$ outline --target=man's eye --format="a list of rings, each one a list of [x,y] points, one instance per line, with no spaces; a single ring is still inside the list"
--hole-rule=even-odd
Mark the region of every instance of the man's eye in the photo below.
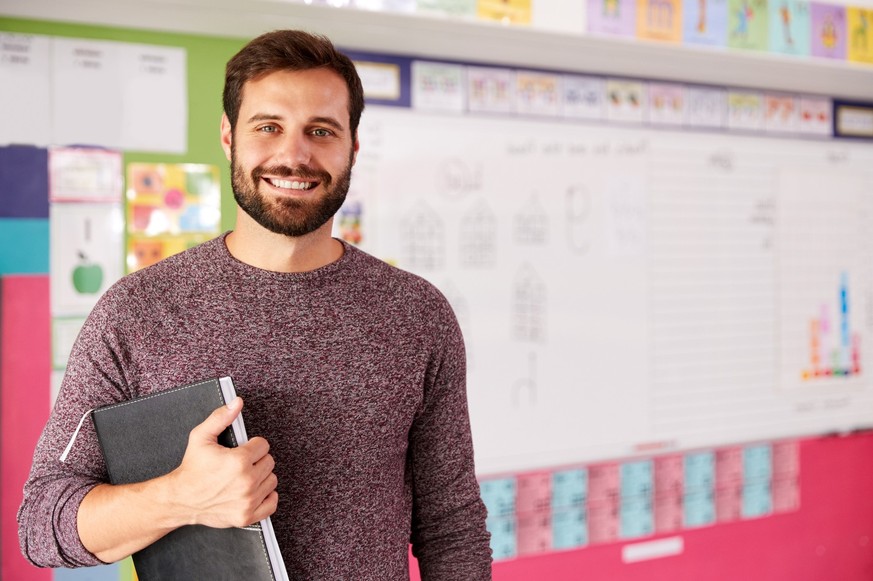
[[[315,135],[321,137],[325,137],[331,135],[331,131],[324,129],[316,129],[312,131],[313,135]]]
[[[262,132],[268,133],[272,133],[277,131],[277,127],[270,125],[267,126],[259,127],[259,131]]]

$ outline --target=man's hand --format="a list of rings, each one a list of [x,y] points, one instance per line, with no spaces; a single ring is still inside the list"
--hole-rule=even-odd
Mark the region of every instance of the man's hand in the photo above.
[[[227,405],[216,409],[206,420],[191,431],[185,455],[180,466],[169,475],[175,503],[184,514],[190,515],[190,524],[200,524],[215,527],[245,526],[259,521],[274,513],[279,498],[276,492],[277,478],[273,471],[275,463],[269,452],[269,444],[264,438],[255,437],[237,448],[227,448],[218,443],[218,437],[240,413],[243,405],[241,398],[237,397]]]
[[[236,448],[225,448],[216,439],[239,414],[243,404],[239,397],[216,410],[202,423],[192,430],[182,464],[169,474],[145,482],[121,485],[99,484],[86,495],[79,506],[77,526],[84,547],[105,562],[117,561],[151,544],[176,528],[188,524],[200,524],[220,528],[249,525],[265,518],[275,512],[278,500],[276,489],[277,479],[273,472],[274,464],[266,439],[257,437]]]

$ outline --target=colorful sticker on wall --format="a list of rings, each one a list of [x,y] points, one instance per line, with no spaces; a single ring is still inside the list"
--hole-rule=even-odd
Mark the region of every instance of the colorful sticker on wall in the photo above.
[[[685,43],[724,47],[727,43],[728,0],[685,0],[683,7],[683,42]]]
[[[811,18],[811,54],[816,57],[842,60],[846,58],[846,12],[845,7],[831,4],[812,3],[810,8]]]
[[[674,42],[680,42],[682,38],[682,0],[638,0],[637,7],[637,20],[636,33],[638,38]]]
[[[769,9],[769,26],[770,50],[774,52],[802,56],[808,56],[811,50],[810,39],[810,10],[809,3],[803,0],[770,0]]]
[[[768,39],[769,26],[768,21],[768,7],[767,0],[728,0],[728,30],[727,43],[729,47],[734,48],[767,51],[769,46]]]
[[[847,58],[851,61],[869,63],[873,64],[873,29],[873,9],[866,9],[858,7],[848,7],[847,12]]]
[[[478,0],[477,11],[477,15],[480,19],[485,20],[496,21],[505,24],[519,24],[526,25],[531,23],[531,0]]]
[[[636,0],[588,0],[587,9],[587,20],[588,32],[598,34],[605,34],[631,37],[635,35],[636,29],[636,18],[637,5]]]
[[[133,163],[128,165],[127,178],[127,224],[128,242],[126,263],[128,272],[133,272],[212,238],[220,232],[220,183],[219,170],[216,166],[201,164],[159,164]]]

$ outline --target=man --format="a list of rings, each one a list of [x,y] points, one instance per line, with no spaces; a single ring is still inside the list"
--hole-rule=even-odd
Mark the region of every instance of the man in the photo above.
[[[465,389],[464,347],[457,323],[444,297],[425,281],[381,262],[330,236],[333,217],[345,198],[358,149],[357,128],[363,106],[363,92],[352,62],[323,38],[296,31],[276,31],[253,40],[228,63],[220,141],[231,164],[234,194],[238,204],[236,230],[122,279],[100,299],[75,343],[59,398],[38,445],[19,516],[21,546],[26,557],[36,565],[77,567],[116,561],[144,547],[181,525],[196,523],[217,527],[244,526],[270,515],[291,579],[408,579],[408,543],[412,542],[424,580],[490,580],[490,554],[484,511],[475,477]],[[217,410],[191,433],[182,465],[166,476],[134,485],[110,485],[91,421],[86,421],[64,464],[57,460],[82,416],[95,407],[222,375],[231,375],[241,398]],[[236,449],[221,448],[215,438],[240,412],[244,400],[248,433],[258,436]]]

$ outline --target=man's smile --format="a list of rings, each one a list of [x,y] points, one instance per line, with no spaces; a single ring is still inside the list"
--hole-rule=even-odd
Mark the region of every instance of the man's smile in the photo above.
[[[316,186],[318,182],[303,181],[291,180],[276,178],[265,178],[267,177],[261,179],[263,179],[271,185],[275,187],[283,189],[302,190],[308,190]]]

